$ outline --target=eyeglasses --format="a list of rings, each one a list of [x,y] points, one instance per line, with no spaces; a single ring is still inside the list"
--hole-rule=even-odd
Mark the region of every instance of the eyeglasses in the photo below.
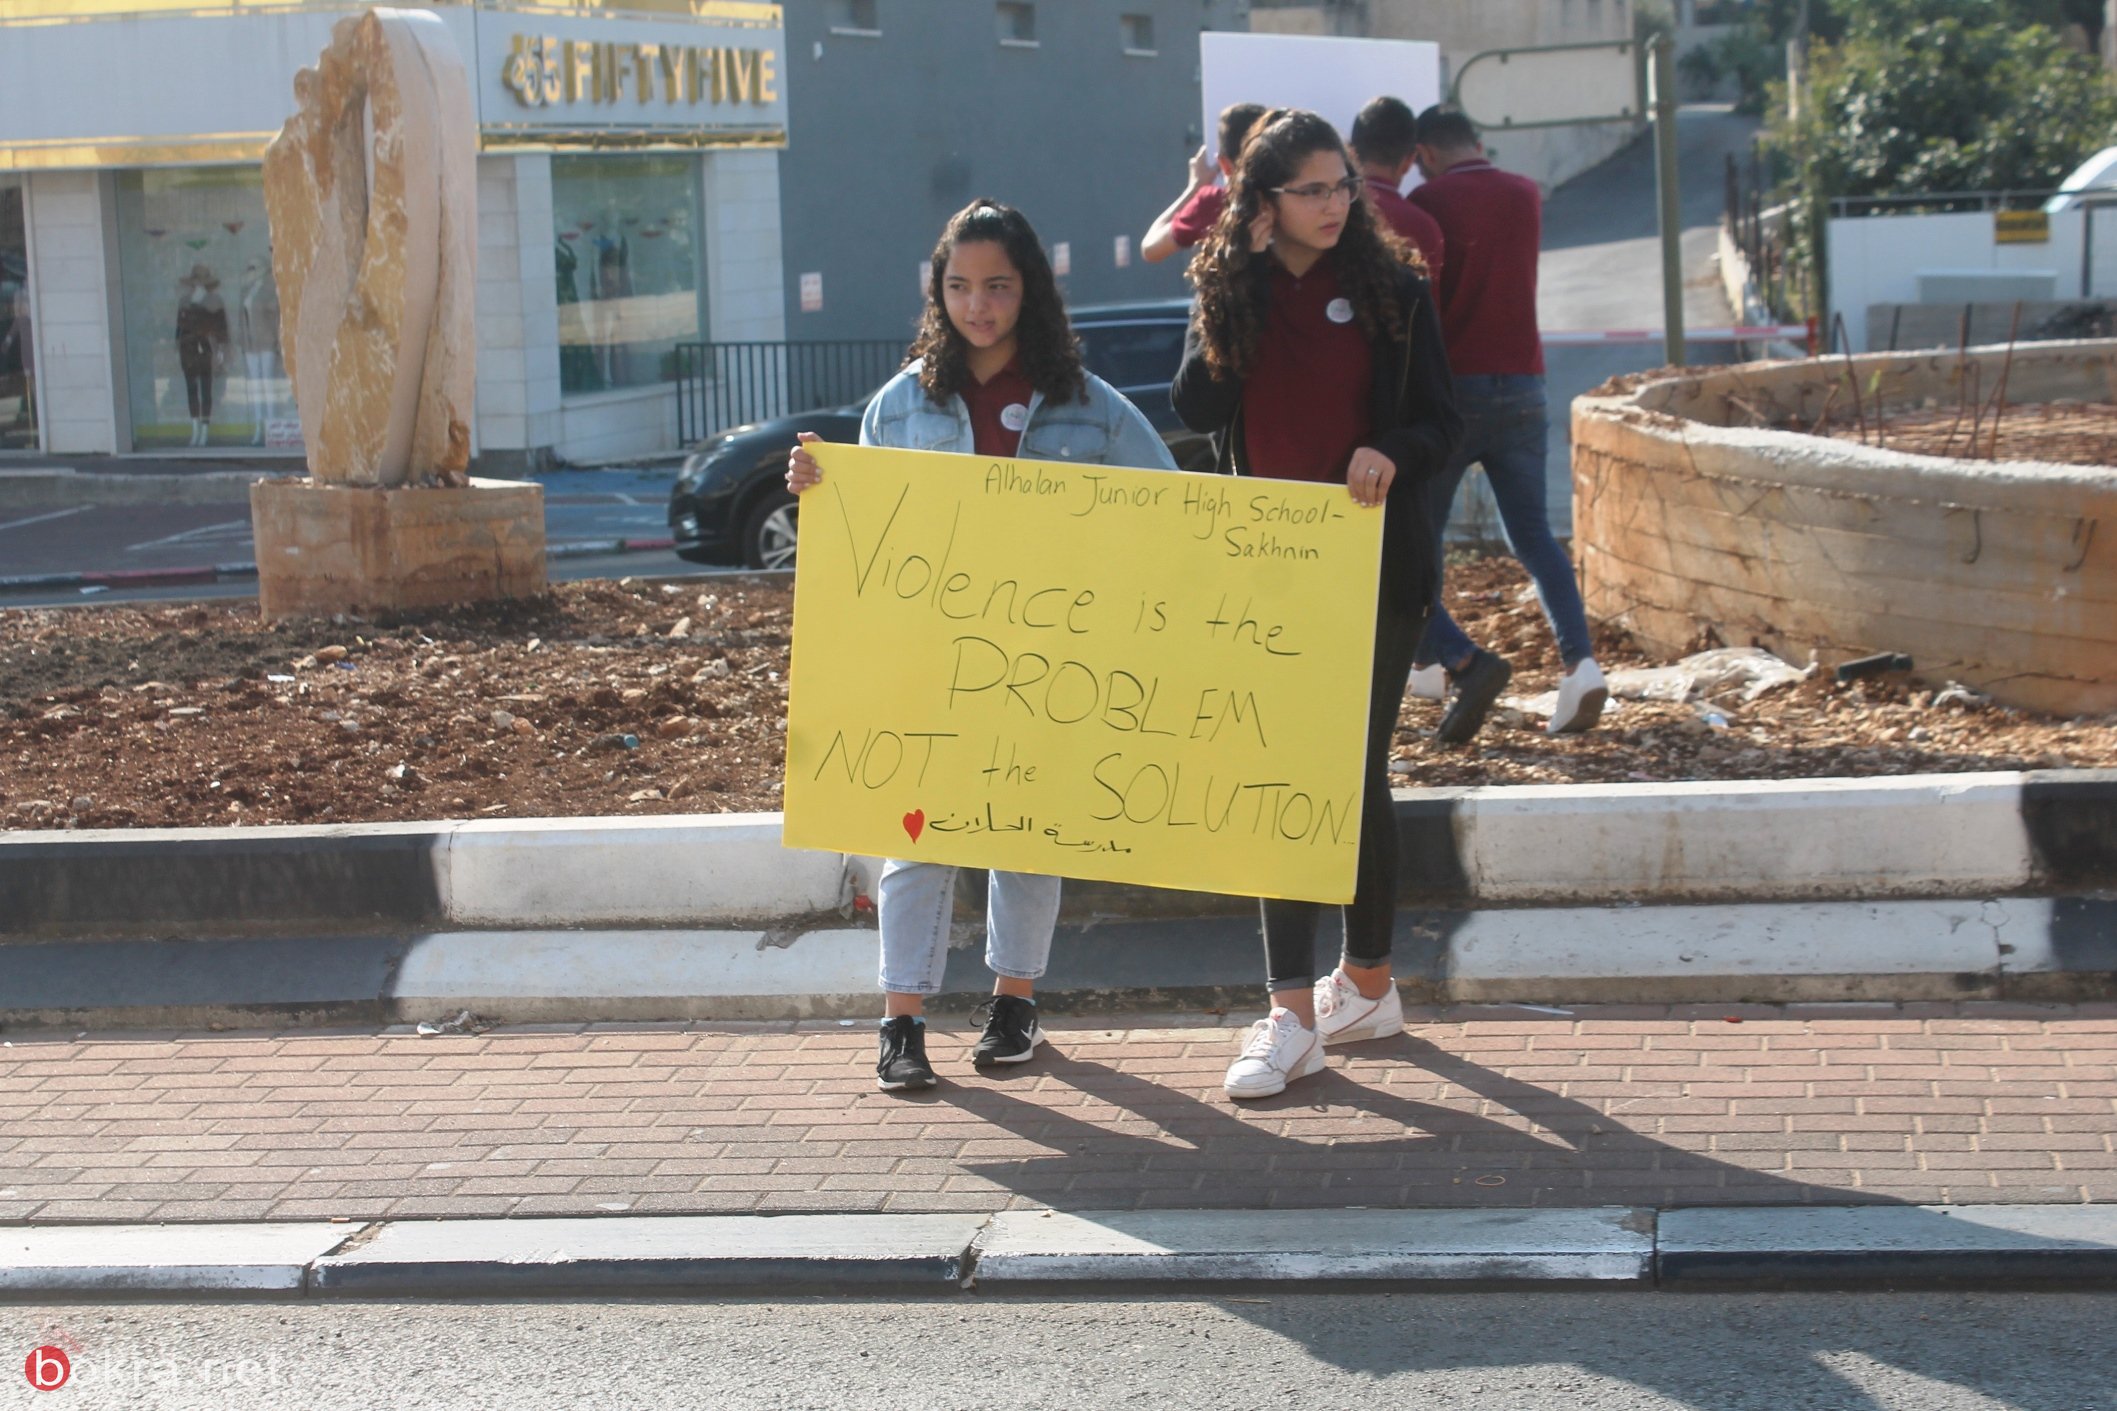
[[[1312,205],[1326,204],[1334,198],[1342,197],[1349,201],[1356,199],[1364,184],[1361,178],[1350,176],[1336,183],[1315,183],[1299,186],[1268,188],[1275,194],[1292,197]]]

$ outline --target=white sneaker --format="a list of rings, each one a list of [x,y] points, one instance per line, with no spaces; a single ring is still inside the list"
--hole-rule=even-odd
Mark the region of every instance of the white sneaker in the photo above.
[[[1322,1043],[1328,1045],[1391,1037],[1403,1031],[1404,1020],[1400,995],[1393,981],[1383,997],[1375,999],[1366,998],[1341,970],[1335,969],[1315,984],[1314,994],[1318,1033]]]
[[[1557,703],[1547,727],[1547,733],[1554,735],[1586,731],[1596,724],[1608,700],[1608,690],[1604,677],[1593,658],[1582,661],[1560,679]]]
[[[1283,1092],[1288,1083],[1324,1069],[1325,1055],[1320,1035],[1303,1026],[1292,1011],[1276,1006],[1267,1018],[1251,1025],[1242,1053],[1228,1069],[1223,1088],[1231,1099],[1251,1099],[1267,1097]]]
[[[1443,700],[1447,694],[1447,671],[1442,665],[1436,663],[1429,666],[1414,666],[1409,675],[1409,691],[1412,696],[1422,699]]]

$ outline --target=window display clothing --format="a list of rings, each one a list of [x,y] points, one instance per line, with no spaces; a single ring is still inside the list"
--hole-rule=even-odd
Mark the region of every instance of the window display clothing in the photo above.
[[[273,409],[274,389],[279,377],[279,300],[268,263],[255,257],[246,263],[238,306],[238,341],[243,353],[245,380],[253,425],[252,444],[261,445],[265,443],[267,425]]]
[[[225,306],[217,292],[220,281],[208,267],[200,263],[179,283],[182,293],[177,314],[175,333],[179,364],[185,384],[187,406],[193,423],[192,446],[205,444],[207,427],[212,418],[215,371],[230,336]]]

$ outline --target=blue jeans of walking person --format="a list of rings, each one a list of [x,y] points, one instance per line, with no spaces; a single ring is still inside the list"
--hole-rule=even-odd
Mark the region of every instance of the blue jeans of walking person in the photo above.
[[[1592,641],[1574,568],[1550,526],[1546,502],[1546,476],[1548,419],[1544,378],[1540,374],[1459,376],[1455,380],[1457,402],[1467,424],[1464,442],[1446,470],[1429,483],[1429,512],[1438,542],[1444,545],[1447,523],[1460,483],[1471,464],[1482,465],[1496,502],[1510,550],[1530,574],[1567,670],[1593,655]],[[1416,657],[1416,665],[1460,667],[1476,647],[1438,603]]]
[[[877,882],[881,939],[880,988],[894,994],[936,995],[942,990],[952,918],[957,867],[940,864],[888,859]],[[1047,968],[1059,906],[1061,881],[1059,877],[993,870],[988,875],[986,964],[998,976],[1029,980],[1040,978]]]

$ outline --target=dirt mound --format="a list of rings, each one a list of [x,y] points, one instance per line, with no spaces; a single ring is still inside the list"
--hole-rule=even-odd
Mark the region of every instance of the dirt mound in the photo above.
[[[565,584],[532,601],[384,619],[261,624],[251,603],[0,611],[0,826],[39,828],[261,824],[777,810],[783,757],[791,588],[779,580],[719,579],[702,586],[599,581]],[[2038,719],[1973,701],[1935,705],[1934,694],[1897,677],[1839,686],[1822,675],[1747,703],[1620,702],[1591,735],[1550,739],[1535,716],[1502,709],[1470,750],[1435,745],[1436,703],[1408,700],[1400,718],[1396,749],[1402,782],[1435,785],[1782,777],[2117,765],[2117,722]],[[1553,686],[1559,662],[1532,592],[1512,559],[1490,558],[1451,567],[1450,604],[1467,633],[1514,662],[1516,695],[1530,697]],[[1597,653],[1605,668],[1654,664],[1617,632],[1600,632]]]

